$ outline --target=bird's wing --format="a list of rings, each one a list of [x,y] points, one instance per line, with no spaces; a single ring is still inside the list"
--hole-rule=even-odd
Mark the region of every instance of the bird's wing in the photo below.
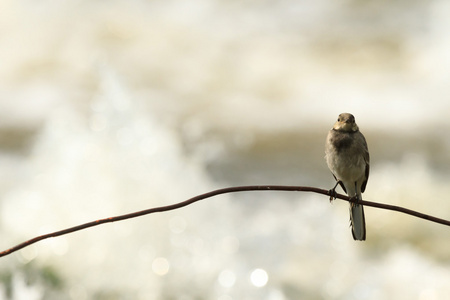
[[[361,188],[361,192],[364,192],[366,187],[369,176],[370,168],[370,157],[366,141],[363,135],[361,133],[361,135],[363,138],[363,144],[365,149],[364,154],[364,160],[366,164],[365,171],[365,179],[362,184]]]
[[[363,193],[365,190],[367,183],[369,175],[370,168],[370,164],[368,163],[366,163],[365,174],[365,180],[363,182],[361,186],[361,192]]]

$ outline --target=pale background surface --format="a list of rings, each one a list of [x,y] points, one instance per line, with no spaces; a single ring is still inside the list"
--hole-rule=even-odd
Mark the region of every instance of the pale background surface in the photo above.
[[[334,182],[323,158],[325,137],[340,112],[352,112],[369,144],[372,166],[364,199],[398,205],[450,219],[450,118],[450,25],[450,4],[446,1],[221,1],[217,0],[171,1],[1,1],[0,8],[0,245],[2,250],[35,236],[101,218],[181,201],[200,193],[226,186],[252,184],[294,184],[331,188]],[[367,242],[354,242],[348,227],[348,205],[338,200],[331,206],[325,196],[303,193],[254,192],[222,196],[175,211],[107,225],[39,243],[0,260],[0,299],[269,299],[442,299],[450,294],[450,228],[393,212],[366,208]]]

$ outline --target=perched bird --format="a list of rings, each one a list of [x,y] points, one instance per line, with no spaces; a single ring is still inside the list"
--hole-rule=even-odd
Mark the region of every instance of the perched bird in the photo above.
[[[338,118],[337,121],[329,132],[326,141],[325,151],[327,164],[337,182],[333,190],[335,189],[338,183],[342,187],[349,197],[356,197],[356,202],[362,199],[361,195],[365,190],[369,175],[370,165],[370,159],[367,144],[365,138],[359,129],[352,114],[348,113],[341,113]],[[366,239],[366,232],[364,210],[362,205],[355,203],[350,203],[350,217],[353,239],[362,241]]]

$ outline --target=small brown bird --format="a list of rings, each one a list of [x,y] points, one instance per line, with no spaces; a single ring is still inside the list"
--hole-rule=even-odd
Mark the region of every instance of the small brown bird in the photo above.
[[[362,194],[365,190],[369,175],[370,165],[370,159],[367,144],[365,138],[359,129],[352,114],[348,113],[341,113],[337,121],[329,132],[326,141],[325,151],[327,164],[333,175],[337,181],[349,197],[354,197],[358,200],[362,200]],[[350,218],[352,229],[352,233],[354,240],[366,240],[366,232],[364,210],[362,205],[354,203],[350,203]]]

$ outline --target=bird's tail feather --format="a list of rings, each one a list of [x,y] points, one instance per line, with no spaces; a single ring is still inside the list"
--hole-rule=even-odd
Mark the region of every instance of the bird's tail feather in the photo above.
[[[352,203],[350,203],[350,217],[352,229],[352,233],[354,240],[360,240],[362,241],[366,239],[366,232],[365,219],[363,206],[358,204]]]

